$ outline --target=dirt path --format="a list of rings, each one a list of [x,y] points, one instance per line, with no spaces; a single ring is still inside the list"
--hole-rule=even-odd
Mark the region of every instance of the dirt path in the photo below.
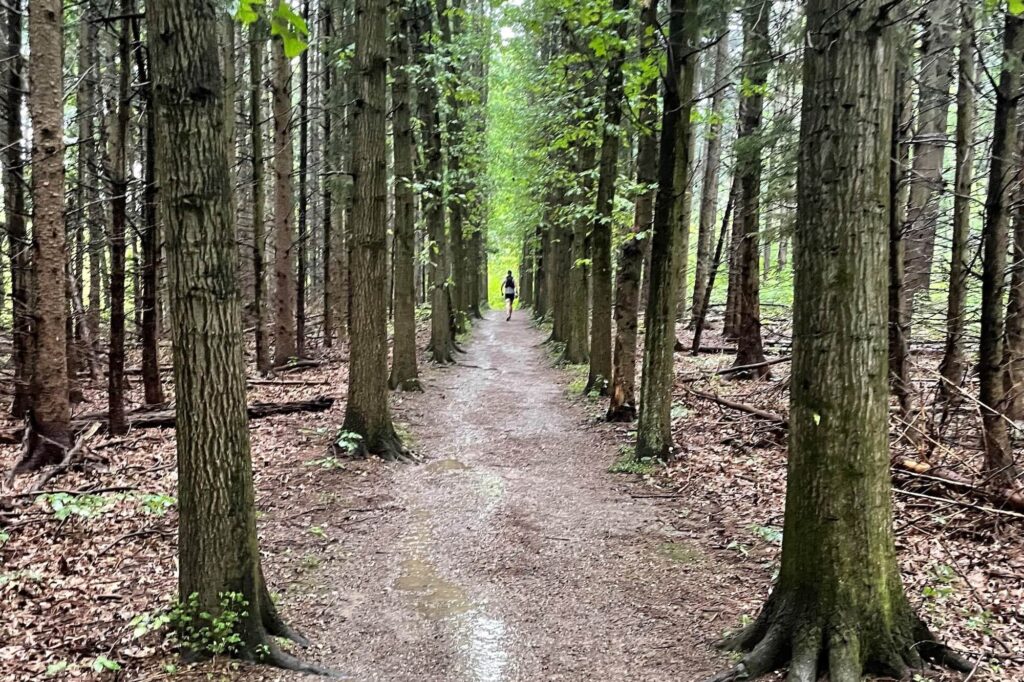
[[[425,394],[403,398],[395,417],[411,431],[413,449],[427,460],[422,466],[389,466],[383,476],[355,489],[371,518],[346,531],[296,588],[313,590],[321,611],[315,616],[291,614],[318,645],[306,655],[358,680],[700,680],[724,663],[708,644],[734,620],[708,599],[722,579],[713,559],[680,536],[687,535],[661,521],[667,510],[655,500],[630,497],[639,490],[632,477],[606,473],[617,447],[606,427],[595,425],[581,407],[566,399],[565,374],[552,368],[541,344],[543,337],[521,313],[510,323],[496,312],[478,325],[457,366],[425,371]],[[263,670],[262,679],[292,679],[293,675]]]

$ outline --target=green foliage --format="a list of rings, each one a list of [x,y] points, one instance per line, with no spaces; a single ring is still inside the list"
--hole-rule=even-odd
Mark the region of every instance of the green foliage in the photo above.
[[[60,660],[47,665],[45,672],[46,677],[53,677],[65,672],[69,669],[69,663],[65,660]]]
[[[314,466],[326,470],[340,470],[346,468],[344,463],[336,457],[329,455],[324,455],[326,456],[311,460],[306,463],[307,466]]]
[[[92,518],[106,511],[110,505],[112,500],[102,495],[86,494],[77,495],[61,492],[56,493],[46,493],[37,497],[37,502],[42,502],[49,506],[57,520],[63,521],[72,516],[76,516],[85,519]]]
[[[293,10],[286,0],[281,0],[266,17],[269,22],[271,35],[282,40],[285,54],[289,59],[299,56],[309,46],[305,39],[310,34],[305,20]],[[234,8],[232,13],[236,20],[245,25],[251,25],[260,20],[266,12],[266,0],[237,0],[237,4]]]
[[[171,636],[180,647],[201,657],[225,654],[231,655],[238,654],[245,644],[239,631],[243,620],[248,617],[249,604],[242,594],[233,592],[223,592],[218,595],[219,603],[215,611],[206,610],[199,603],[199,594],[192,593],[185,603],[175,602],[171,608],[137,616],[130,622],[135,639],[153,632],[160,632],[169,628]]]
[[[0,549],[10,540],[10,534],[5,530],[0,529]]]
[[[659,466],[658,462],[650,458],[643,458],[637,459],[633,446],[627,445],[623,445],[620,449],[619,456],[609,469],[609,473],[624,473],[640,475],[648,475],[654,473]]]
[[[363,438],[361,434],[345,430],[340,430],[335,434],[332,445],[341,452],[349,453],[353,453],[357,451],[362,444]]]
[[[749,528],[754,534],[769,544],[781,545],[783,537],[782,529],[776,526],[766,526],[754,525]]]
[[[1008,11],[1015,15],[1019,15],[1024,14],[1024,0],[1008,0]]]
[[[172,508],[176,505],[177,501],[175,497],[162,494],[144,494],[138,497],[141,502],[143,511],[148,514],[162,516],[166,514]]]
[[[121,670],[121,665],[117,662],[103,655],[101,655],[96,657],[91,666],[92,670],[98,673],[107,672],[115,672]]]

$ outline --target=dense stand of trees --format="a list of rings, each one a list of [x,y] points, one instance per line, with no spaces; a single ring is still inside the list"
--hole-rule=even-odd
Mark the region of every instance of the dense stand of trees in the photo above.
[[[978,8],[966,0],[714,2],[695,0],[530,0],[498,10],[485,0],[305,0],[300,7],[243,0],[233,18],[209,0],[150,0],[144,5],[12,0],[2,8],[3,226],[0,321],[10,334],[11,413],[27,425],[17,473],[60,462],[74,450],[73,408],[87,387],[106,385],[108,431],[125,432],[130,366],[138,361],[145,406],[174,399],[177,416],[180,523],[180,597],[215,611],[224,592],[242,595],[249,606],[239,628],[242,655],[313,671],[275,648],[272,636],[302,639],[282,622],[266,588],[257,544],[245,401],[247,358],[261,374],[346,346],[348,402],[333,448],[400,460],[410,456],[391,420],[388,389],[419,390],[417,315],[430,316],[426,358],[441,365],[457,360],[460,338],[482,314],[495,278],[518,265],[521,296],[567,363],[588,365],[587,393],[608,398],[608,420],[637,422],[634,458],[665,461],[674,455],[673,394],[682,326],[692,327],[695,354],[705,328],[721,323],[720,343],[735,344],[735,379],[769,380],[768,343],[791,345],[789,486],[780,578],[758,619],[729,642],[746,653],[720,680],[746,679],[790,662],[793,680],[856,679],[866,670],[898,675],[925,659],[963,667],[911,610],[898,576],[889,497],[889,397],[906,437],[935,444],[949,415],[970,400],[980,414],[980,487],[1002,500],[1021,494],[1011,435],[1024,408],[1024,179],[1021,139],[1024,24],[1017,1]],[[914,359],[913,349],[934,342],[942,358],[935,370]],[[768,306],[791,306],[792,320],[766,322]],[[173,382],[159,362],[173,358]]]

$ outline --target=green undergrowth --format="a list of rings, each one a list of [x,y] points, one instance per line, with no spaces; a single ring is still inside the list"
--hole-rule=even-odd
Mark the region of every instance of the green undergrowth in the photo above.
[[[609,469],[609,473],[624,473],[640,475],[650,475],[657,471],[661,465],[655,460],[651,458],[643,458],[637,459],[633,446],[624,444],[620,448],[618,457]]]

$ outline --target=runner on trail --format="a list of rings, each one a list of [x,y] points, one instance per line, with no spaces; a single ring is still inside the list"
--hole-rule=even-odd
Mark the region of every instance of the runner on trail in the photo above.
[[[507,313],[506,322],[511,319],[513,303],[516,297],[516,285],[510,269],[502,285],[503,293],[506,303],[506,309]]]

